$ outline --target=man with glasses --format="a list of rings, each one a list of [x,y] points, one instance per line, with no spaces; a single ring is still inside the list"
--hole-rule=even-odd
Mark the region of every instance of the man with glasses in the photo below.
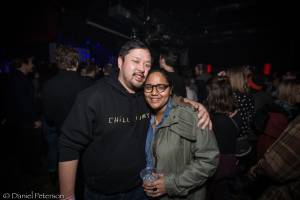
[[[147,199],[141,186],[142,182],[139,176],[139,172],[145,167],[145,155],[144,151],[146,138],[147,126],[149,115],[149,110],[145,102],[142,90],[140,90],[144,83],[152,62],[150,52],[146,45],[140,41],[133,40],[126,43],[121,47],[118,58],[118,62],[119,73],[117,77],[112,76],[104,79],[79,94],[61,130],[59,174],[60,178],[60,191],[65,199],[74,199],[74,187],[76,176],[76,171],[79,158],[82,152],[81,160],[83,167],[85,183],[85,199],[109,199],[140,200]],[[210,122],[206,110],[203,118],[205,127]]]

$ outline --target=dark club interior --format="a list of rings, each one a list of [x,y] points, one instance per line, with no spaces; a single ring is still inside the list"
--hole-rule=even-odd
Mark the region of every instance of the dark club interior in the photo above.
[[[156,69],[162,68],[161,60],[166,50],[173,53],[174,65],[170,65],[178,76],[177,83],[185,88],[184,94],[178,94],[204,106],[212,122],[212,129],[216,134],[221,156],[219,166],[227,167],[227,160],[223,162],[223,145],[229,144],[218,137],[218,125],[209,100],[211,89],[209,85],[216,79],[230,82],[235,104],[243,122],[240,128],[243,132],[245,121],[251,148],[246,156],[236,157],[236,174],[222,186],[212,178],[207,180],[207,196],[199,199],[211,200],[216,199],[298,199],[299,174],[291,172],[300,171],[298,157],[282,175],[271,166],[271,172],[261,168],[260,163],[266,163],[271,159],[281,159],[281,152],[270,156],[267,152],[278,144],[282,144],[283,137],[292,134],[295,142],[290,148],[293,155],[299,152],[299,137],[294,132],[300,132],[297,119],[299,115],[300,92],[298,55],[299,37],[297,7],[295,3],[270,1],[246,0],[151,1],[147,0],[71,0],[20,1],[12,0],[1,6],[0,66],[1,140],[3,167],[1,171],[1,180],[4,186],[1,190],[1,195],[9,194],[8,198],[23,199],[29,198],[62,199],[84,199],[85,181],[84,165],[79,164],[74,195],[69,198],[60,196],[58,166],[60,131],[80,91],[92,86],[105,78],[115,76],[120,73],[119,50],[124,43],[130,40],[138,40],[146,44],[151,54],[151,68]],[[63,82],[47,87],[63,71],[69,71],[59,66],[58,56],[63,62],[76,60],[76,79],[73,84],[64,85],[68,79],[62,76]],[[66,101],[61,110],[53,104],[57,89],[66,86],[65,90],[61,90],[59,97]],[[238,72],[239,68],[243,77],[242,89],[234,86],[232,75]],[[125,121],[129,119],[118,117],[109,118],[108,122]],[[270,190],[280,191],[272,196]],[[61,54],[57,53],[61,47],[65,47]],[[170,199],[168,191],[163,198]],[[221,197],[213,193],[227,194]],[[174,93],[176,94],[176,83],[174,83]],[[283,179],[275,180],[274,175]],[[56,118],[50,120],[50,114]],[[256,169],[258,174],[252,175]],[[230,188],[224,192],[222,188]],[[234,93],[241,93],[240,97]],[[240,99],[247,96],[246,100]],[[38,196],[44,194],[50,196]],[[151,94],[154,89],[152,85]]]

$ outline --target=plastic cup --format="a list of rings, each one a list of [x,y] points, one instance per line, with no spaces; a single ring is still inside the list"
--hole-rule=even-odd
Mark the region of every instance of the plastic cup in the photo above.
[[[144,168],[142,171],[141,169],[140,176],[145,184],[147,182],[152,182],[158,179],[158,177],[157,170],[154,168],[146,167],[148,168]]]

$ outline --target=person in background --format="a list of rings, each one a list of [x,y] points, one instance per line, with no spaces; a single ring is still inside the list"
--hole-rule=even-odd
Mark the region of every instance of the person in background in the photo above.
[[[92,84],[89,80],[85,80],[77,71],[80,62],[79,58],[79,54],[75,48],[67,46],[62,45],[57,48],[56,55],[56,61],[59,72],[53,77],[46,81],[42,89],[42,105],[44,113],[44,128],[43,126],[44,133],[48,146],[48,168],[50,179],[52,183],[56,183],[58,179],[58,175],[57,171],[58,165],[58,140],[60,133],[60,129],[72,106],[75,100],[77,94],[82,90],[88,87]]]
[[[258,184],[261,182],[267,182],[266,187],[260,195],[252,194],[253,195],[257,195],[255,199],[264,200],[294,200],[300,198],[300,161],[299,157],[300,153],[300,114],[293,121],[289,123],[288,127],[284,130],[280,137],[270,146],[263,156],[248,172],[248,177],[254,181],[254,184]]]
[[[197,87],[193,78],[193,73],[191,69],[190,70],[188,66],[184,66],[182,75],[183,74],[185,86],[187,95],[187,99],[190,99],[194,101],[198,102]]]
[[[236,143],[236,157],[238,158],[237,175],[239,180],[241,180],[248,169],[256,160],[256,152],[255,154],[256,147],[257,137],[254,133],[252,126],[254,119],[254,103],[255,105],[254,99],[252,95],[248,93],[247,81],[245,73],[245,68],[240,66],[230,68],[225,72],[228,77],[233,91],[233,96],[234,102],[238,109],[241,116],[242,121]]]
[[[112,64],[111,63],[107,63],[103,68],[103,72],[104,76],[106,76],[115,75],[116,73],[114,68]]]
[[[255,104],[254,105],[254,114],[252,126],[253,132],[257,135],[263,134],[266,127],[267,122],[269,118],[269,114],[268,113],[271,107],[274,102],[274,100],[270,93],[266,91],[267,89],[267,77],[262,74],[251,73],[248,77],[247,82],[249,90],[249,91],[253,96]]]
[[[90,86],[91,85],[96,81],[98,77],[99,69],[97,65],[91,62],[88,62],[85,67],[81,69],[81,73],[80,71],[82,77],[89,82],[90,82]]]
[[[196,91],[192,86],[191,79],[186,77],[184,80],[186,90],[187,94],[187,99],[191,99],[192,100],[198,102],[198,97]]]
[[[228,69],[226,73],[228,77],[233,91],[233,95],[235,103],[240,111],[240,112],[242,119],[242,123],[241,130],[239,134],[240,137],[244,137],[249,139],[251,137],[255,135],[253,134],[252,133],[252,126],[254,115],[254,99],[252,95],[248,93],[248,90],[246,78],[244,72],[244,68],[242,67],[233,67]],[[247,145],[247,149],[246,147],[242,147],[240,150],[238,146],[237,152],[237,156],[241,158],[243,157],[245,158],[243,162],[247,165],[246,163],[252,159],[249,159],[244,156],[251,154],[253,147],[252,145]]]
[[[202,103],[205,102],[206,99],[208,94],[207,90],[206,85],[209,79],[212,77],[211,74],[207,73],[204,68],[205,65],[203,64],[196,64],[194,68],[195,84],[197,87],[197,89],[198,101]]]
[[[187,96],[185,86],[184,79],[180,76],[176,70],[176,68],[178,65],[178,56],[174,49],[169,48],[165,47],[166,48],[162,48],[160,53],[159,62],[160,67],[168,72],[170,77],[171,78],[174,85],[174,94],[178,96],[185,97]]]
[[[271,95],[266,91],[267,87],[267,79],[264,75],[260,74],[252,74],[252,75],[248,77],[247,82],[250,93],[253,95],[255,104],[254,103],[254,108],[255,112],[265,107],[269,108],[273,103],[273,99]]]
[[[41,137],[40,130],[42,123],[38,114],[38,110],[34,93],[34,89],[32,81],[29,76],[33,71],[34,66],[33,61],[34,57],[30,55],[22,55],[13,60],[12,65],[15,69],[8,79],[8,83],[6,85],[5,106],[4,106],[6,117],[6,134],[3,133],[3,141],[7,141],[5,145],[9,144],[5,151],[4,164],[5,172],[4,177],[9,176],[6,180],[5,186],[14,191],[23,192],[31,187],[31,182],[36,175],[38,175],[42,168],[41,155]],[[30,176],[28,180],[23,176]]]
[[[22,128],[41,128],[41,122],[37,116],[37,112],[38,108],[35,107],[35,96],[33,84],[32,80],[29,77],[30,73],[33,73],[34,64],[33,63],[33,56],[22,56],[17,58],[13,61],[12,66],[16,69],[11,75],[9,79],[9,84],[8,82],[6,92],[7,98],[6,102],[7,104],[7,122],[11,124],[12,126],[16,126]]]
[[[244,69],[241,67],[233,67],[228,69],[226,73],[229,78],[230,83],[233,91],[234,100],[239,110],[240,110],[243,122],[241,129],[241,133],[239,134],[246,135],[251,131],[251,125],[253,121],[254,113],[254,99],[252,95],[248,93],[247,80],[244,73]]]
[[[207,103],[209,112],[210,112],[214,131],[220,152],[220,159],[219,164],[217,170],[215,174],[212,178],[210,184],[209,195],[209,199],[214,200],[229,200],[233,199],[231,188],[235,180],[237,171],[236,146],[236,141],[239,134],[240,128],[242,121],[240,114],[234,102],[233,96],[233,92],[230,84],[228,80],[224,78],[220,77],[215,77],[208,81],[208,86],[207,84],[208,92]]]
[[[291,121],[298,115],[299,115],[300,111],[298,104],[300,103],[299,93],[300,89],[300,83],[295,80],[286,80],[280,82],[278,89],[278,93],[277,98],[268,111],[268,119],[263,133],[258,137],[257,148],[257,155],[258,159],[262,157],[265,152],[275,141],[282,133]]]
[[[197,127],[197,114],[192,107],[179,105],[175,102],[172,96],[173,92],[173,85],[168,73],[162,69],[150,71],[144,85],[144,95],[147,103],[151,110],[151,117],[149,122],[146,145],[145,149],[147,161],[147,167],[151,167],[155,168],[162,173],[156,181],[152,182],[144,183],[144,189],[148,196],[157,198],[162,200],[175,199],[204,200],[206,192],[205,186],[206,180],[214,174],[218,164],[218,158],[219,152],[215,137],[212,131],[207,129],[201,129]]]

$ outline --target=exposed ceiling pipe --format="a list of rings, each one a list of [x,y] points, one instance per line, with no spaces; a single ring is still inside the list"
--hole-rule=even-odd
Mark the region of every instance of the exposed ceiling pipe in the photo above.
[[[130,37],[121,33],[111,29],[103,26],[91,21],[87,20],[86,19],[86,23],[91,26],[95,27],[108,32],[124,38],[129,39],[130,39]]]
[[[215,7],[214,10],[216,12],[226,11],[239,10],[239,9],[248,7],[256,5],[256,2],[250,2],[246,3],[233,3],[225,5]]]

